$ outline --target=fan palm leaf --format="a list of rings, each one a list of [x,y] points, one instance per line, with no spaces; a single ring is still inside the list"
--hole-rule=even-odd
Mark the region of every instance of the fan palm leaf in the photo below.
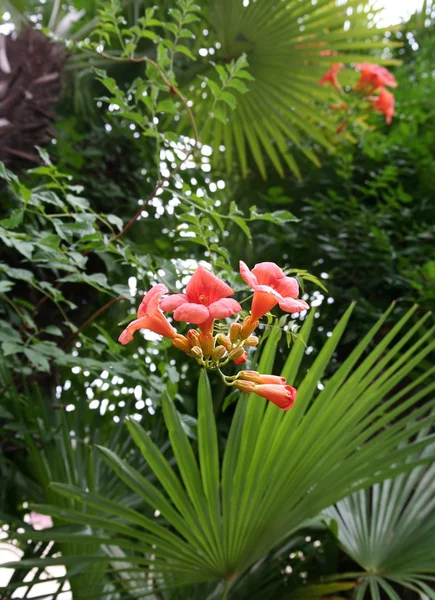
[[[300,178],[300,172],[295,159],[295,151],[303,153],[316,164],[320,162],[312,149],[313,142],[324,149],[333,150],[336,143],[336,124],[326,111],[331,99],[330,91],[317,84],[331,62],[354,63],[373,60],[381,64],[393,64],[395,61],[368,56],[367,52],[385,48],[385,41],[379,38],[383,32],[378,29],[375,37],[364,14],[356,11],[359,1],[332,2],[328,0],[314,2],[301,2],[297,0],[259,0],[248,2],[240,0],[212,0],[207,17],[213,35],[200,43],[214,52],[215,41],[219,49],[209,60],[224,63],[246,54],[253,81],[244,81],[250,91],[244,95],[228,89],[237,96],[236,108],[228,113],[229,121],[223,126],[217,119],[210,123],[209,116],[213,112],[214,100],[210,93],[206,98],[203,89],[199,88],[195,106],[199,121],[208,121],[203,141],[209,140],[214,148],[224,143],[226,153],[231,157],[235,155],[244,174],[249,170],[249,153],[263,177],[266,178],[266,160],[270,161],[281,176],[288,167]],[[337,54],[332,58],[318,54],[323,50],[329,50]],[[232,161],[227,159],[227,169],[231,169]],[[215,153],[215,163],[219,158],[219,153]]]
[[[202,373],[198,393],[198,444],[197,453],[186,435],[173,402],[166,396],[163,401],[163,412],[178,470],[173,469],[148,433],[134,420],[128,421],[128,430],[160,484],[152,483],[110,449],[100,447],[103,458],[128,487],[159,515],[158,519],[148,517],[141,511],[67,484],[53,484],[53,489],[67,498],[79,500],[77,509],[36,506],[36,510],[50,514],[65,522],[89,526],[88,542],[117,546],[128,551],[129,572],[148,573],[148,578],[141,591],[144,596],[154,590],[221,580],[227,594],[234,581],[259,559],[283,541],[305,521],[350,493],[428,462],[433,436],[426,434],[414,439],[433,419],[427,412],[435,404],[430,395],[434,388],[433,370],[397,391],[416,366],[435,349],[434,328],[420,335],[428,314],[407,330],[405,326],[416,310],[412,309],[366,354],[390,311],[374,326],[320,391],[318,385],[346,327],[352,311],[352,306],[343,316],[301,382],[295,407],[287,413],[257,397],[240,398],[236,409],[222,461],[219,456],[213,402],[206,375]],[[282,373],[291,382],[296,378],[314,319],[313,312],[303,326],[300,340],[294,344]],[[261,372],[272,372],[280,331],[273,329],[258,365]],[[48,560],[47,564],[98,564],[104,569],[108,555],[91,557],[71,556]],[[51,531],[46,534],[55,540],[59,534],[64,541],[68,533]],[[112,558],[111,562],[126,562],[125,558]],[[89,506],[86,513],[79,509],[83,505]]]
[[[420,465],[410,471],[351,495],[324,512],[338,524],[338,538],[341,546],[367,573],[355,594],[355,599],[363,599],[367,590],[373,599],[379,598],[382,592],[392,600],[399,598],[395,584],[399,584],[417,592],[421,599],[435,598],[433,586],[435,579],[435,462],[428,465]],[[415,458],[434,457],[435,445],[430,445],[423,449]]]
[[[64,412],[51,395],[44,396],[39,387],[32,386],[22,395],[12,388],[5,399],[11,418],[9,428],[18,434],[11,438],[18,450],[13,464],[6,467],[5,479],[11,487],[17,486],[19,498],[55,504],[60,512],[66,508],[76,506],[76,502],[59,496],[50,485],[53,480],[60,480],[74,485],[83,490],[96,490],[106,498],[110,498],[127,507],[138,507],[142,502],[141,497],[135,494],[118,478],[114,477],[110,469],[95,449],[95,445],[101,443],[124,456],[129,455],[134,462],[139,463],[138,470],[146,476],[152,477],[146,465],[138,460],[138,450],[124,428],[116,425],[111,417],[103,419],[99,412],[89,409],[86,397],[79,398],[74,412]],[[34,560],[47,554],[51,556],[61,552],[64,556],[81,554],[85,556],[98,550],[99,543],[92,540],[92,536],[85,537],[84,543],[79,536],[70,535],[65,542],[61,535],[55,544],[24,546],[24,556],[11,580],[11,585],[21,586],[24,580],[29,581],[29,572],[25,565],[27,558]],[[100,593],[105,582],[101,581],[101,572],[96,568],[93,572],[77,573],[71,580],[75,600],[86,596],[77,591],[82,587]],[[159,436],[159,421],[154,420],[154,436]],[[9,523],[16,523],[16,517],[4,520]],[[119,416],[124,419],[127,408]],[[87,528],[86,515],[82,527]]]

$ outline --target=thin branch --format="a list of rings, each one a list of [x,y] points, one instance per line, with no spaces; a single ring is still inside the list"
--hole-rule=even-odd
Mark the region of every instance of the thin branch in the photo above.
[[[194,136],[194,142],[190,150],[183,160],[164,178],[159,180],[150,194],[145,201],[120,232],[114,235],[111,241],[117,241],[128,231],[141,215],[145,207],[157,194],[159,190],[164,188],[164,184],[173,178],[180,170],[197,149],[199,141],[199,136],[196,122],[191,109],[186,99],[178,89],[171,83],[157,63],[152,59],[145,56],[137,58],[127,58],[117,57],[103,53],[98,53],[101,57],[109,59],[112,61],[129,62],[139,63],[146,62],[153,65],[160,75],[163,81],[168,87],[168,91],[180,99],[188,115]],[[38,313],[41,307],[47,300],[51,299],[48,295],[44,295],[36,304],[32,312],[32,318]],[[85,257],[93,251],[90,250],[82,253]],[[55,287],[58,289],[64,284],[58,282]]]
[[[64,348],[69,345],[71,341],[72,341],[89,325],[99,316],[107,310],[111,306],[117,302],[126,299],[126,298],[122,296],[117,296],[119,297],[113,298],[104,305],[97,310],[74,332],[62,343],[61,347]]]

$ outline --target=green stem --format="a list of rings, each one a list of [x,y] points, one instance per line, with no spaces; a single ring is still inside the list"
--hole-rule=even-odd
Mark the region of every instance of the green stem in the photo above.
[[[230,588],[230,581],[226,580],[225,581],[225,586],[223,592],[223,594],[221,600],[227,600]]]

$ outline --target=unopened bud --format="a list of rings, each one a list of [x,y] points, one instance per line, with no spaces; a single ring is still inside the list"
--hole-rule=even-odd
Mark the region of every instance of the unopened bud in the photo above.
[[[172,344],[177,348],[187,353],[190,353],[191,349],[188,339],[184,336],[180,334],[176,334],[172,340]]]
[[[248,381],[240,380],[236,380],[233,386],[245,393],[251,393],[255,391],[255,383]]]
[[[197,346],[196,346],[192,348],[190,352],[193,357],[199,360],[201,360],[203,356],[202,349]]]
[[[199,332],[193,329],[190,329],[187,333],[187,337],[190,343],[191,348],[192,347],[201,345],[199,343]]]
[[[239,373],[239,378],[245,380],[256,383],[258,382],[260,377],[260,373],[256,371],[252,370],[244,370],[240,372]]]
[[[213,348],[213,338],[211,334],[205,334],[201,333],[199,336],[199,340],[203,353],[205,356],[209,356],[212,354]]]
[[[229,359],[232,360],[242,357],[245,351],[244,350],[241,346],[230,351],[228,355]]]
[[[216,339],[217,344],[224,346],[227,349],[225,350],[229,350],[230,349],[232,344],[230,339],[228,336],[221,334],[219,334]]]
[[[238,323],[232,323],[230,327],[230,338],[231,342],[235,342],[239,339],[241,330],[241,325]]]
[[[248,338],[253,332],[256,328],[258,326],[259,322],[258,320],[254,320],[249,316],[244,319],[241,329],[240,336],[243,340],[244,339]]]
[[[246,340],[245,342],[246,346],[251,347],[253,347],[257,346],[259,342],[259,338],[256,336],[249,336]]]
[[[215,361],[219,361],[227,352],[226,348],[223,345],[219,345],[213,350],[212,355],[212,360]]]

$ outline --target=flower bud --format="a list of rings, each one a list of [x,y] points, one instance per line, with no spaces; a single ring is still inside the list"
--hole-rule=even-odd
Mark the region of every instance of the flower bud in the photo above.
[[[240,334],[240,338],[244,339],[248,338],[253,332],[256,328],[258,326],[259,322],[258,320],[252,320],[252,316],[247,316],[243,322]]]
[[[276,376],[272,375],[265,375],[261,374],[258,379],[257,383],[262,384],[273,384],[286,386],[286,381],[285,377]]]
[[[227,336],[222,334],[218,334],[216,338],[216,343],[223,346],[228,350],[230,349],[232,344],[230,338]]]
[[[245,363],[247,360],[247,356],[248,356],[246,351],[244,351],[242,355],[234,360],[234,363],[237,365]]]
[[[228,356],[230,360],[233,360],[242,357],[245,352],[245,350],[241,347],[237,347],[229,352]]]
[[[213,345],[214,341],[212,335],[210,334],[205,334],[201,333],[199,336],[199,342],[201,346],[204,356],[209,356],[212,354],[213,350]]]
[[[230,338],[231,342],[235,342],[239,339],[241,330],[241,325],[238,323],[232,323],[230,326]]]
[[[239,379],[241,379],[256,383],[259,382],[260,377],[260,373],[256,371],[252,370],[244,370],[239,372]]]
[[[197,346],[201,345],[199,343],[199,332],[193,329],[190,329],[187,333],[187,337],[189,341],[191,347]]]
[[[192,348],[190,352],[193,357],[199,360],[201,360],[203,356],[203,354],[201,348],[197,346],[196,346]]]
[[[248,337],[245,342],[246,346],[250,347],[254,347],[258,345],[259,341],[259,338],[256,336],[252,336],[252,335]]]
[[[215,361],[219,361],[227,352],[226,348],[222,345],[219,345],[213,350],[212,355],[212,360]]]
[[[254,384],[254,392],[258,395],[272,402],[284,410],[288,410],[293,407],[297,394],[297,390],[289,385],[264,384],[258,385]]]
[[[240,380],[236,380],[233,386],[245,393],[251,393],[255,391],[255,383],[248,381]]]
[[[177,348],[187,353],[190,353],[191,349],[188,339],[184,336],[180,334],[176,334],[172,340],[172,344]]]

